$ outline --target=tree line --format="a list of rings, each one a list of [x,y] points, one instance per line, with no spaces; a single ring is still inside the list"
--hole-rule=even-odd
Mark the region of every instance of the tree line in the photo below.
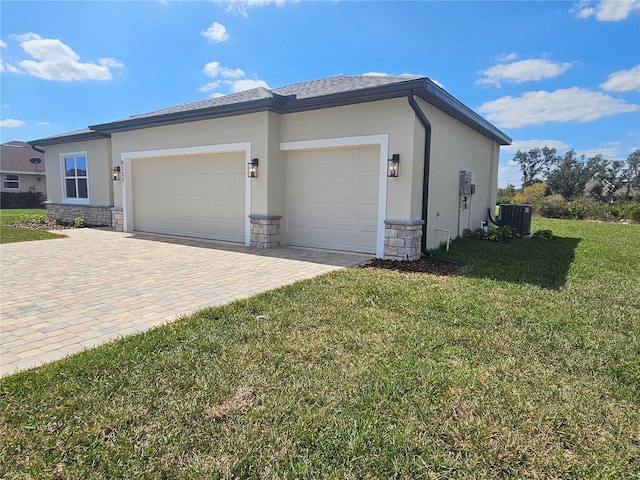
[[[534,148],[525,152],[519,150],[512,160],[519,165],[522,173],[522,183],[523,189],[539,183],[545,183],[545,195],[560,195],[566,200],[572,200],[587,196],[599,201],[611,203],[614,199],[627,201],[632,200],[640,201],[640,149],[636,150],[629,155],[626,160],[607,160],[600,154],[587,158],[583,155],[578,156],[574,150],[570,150],[563,155],[558,155],[555,148],[546,147],[540,148]]]

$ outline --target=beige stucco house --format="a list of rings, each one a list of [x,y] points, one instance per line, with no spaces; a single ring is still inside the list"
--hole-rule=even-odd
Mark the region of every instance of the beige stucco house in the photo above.
[[[260,249],[286,245],[369,253],[380,258],[413,259],[466,229],[480,226],[495,203],[499,148],[510,143],[510,138],[425,77],[337,76],[269,90],[260,88],[144,114],[29,143],[45,150],[49,215],[67,220],[82,216],[91,224],[112,225],[116,230],[145,232],[237,242]]]

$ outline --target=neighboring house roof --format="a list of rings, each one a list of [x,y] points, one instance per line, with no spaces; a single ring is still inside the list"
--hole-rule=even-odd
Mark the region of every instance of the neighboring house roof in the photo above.
[[[44,174],[45,167],[43,154],[32,149],[28,143],[19,141],[11,141],[0,145],[0,169],[3,173],[22,174]],[[30,162],[32,158],[36,158],[41,159],[39,163]]]
[[[114,132],[132,130],[156,126],[259,112],[269,111],[283,114],[395,98],[412,95],[419,97],[475,130],[503,145],[511,144],[511,139],[505,134],[426,77],[416,76],[354,76],[340,75],[321,79],[298,83],[270,90],[262,87],[241,92],[128,117],[117,121],[91,126],[87,129],[28,142],[33,145],[45,145],[63,143],[107,136]]]

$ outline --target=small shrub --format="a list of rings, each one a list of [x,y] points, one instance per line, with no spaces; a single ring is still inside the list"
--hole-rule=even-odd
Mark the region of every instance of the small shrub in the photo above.
[[[568,214],[570,219],[581,219],[585,218],[585,214],[587,210],[585,206],[578,200],[573,200],[566,203],[566,210]]]
[[[35,214],[31,215],[23,214],[18,217],[18,222],[21,223],[43,224],[47,224],[47,219],[46,215],[42,214]]]
[[[520,236],[516,230],[508,226],[491,226],[485,231],[484,229],[480,228],[466,233],[466,237],[468,238],[498,242],[504,242],[509,241],[515,238],[520,238]]]
[[[534,232],[533,231],[532,237],[534,238],[538,238],[546,240],[550,240],[554,238],[552,230],[538,230]]]
[[[628,218],[633,221],[637,223],[640,223],[640,203],[630,205],[628,211]]]
[[[80,217],[76,217],[74,220],[73,225],[74,227],[79,228],[83,228],[87,226],[87,224],[84,218]]]

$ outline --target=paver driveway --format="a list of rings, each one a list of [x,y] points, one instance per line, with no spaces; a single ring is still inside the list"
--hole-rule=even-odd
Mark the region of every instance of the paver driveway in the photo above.
[[[119,233],[104,229],[80,229],[65,231],[69,238],[0,245],[1,300],[0,375],[11,374],[18,370],[46,363],[123,335],[146,330],[202,308],[222,304],[279,286],[365,261],[371,256],[284,247],[261,251],[235,245],[151,235]]]

